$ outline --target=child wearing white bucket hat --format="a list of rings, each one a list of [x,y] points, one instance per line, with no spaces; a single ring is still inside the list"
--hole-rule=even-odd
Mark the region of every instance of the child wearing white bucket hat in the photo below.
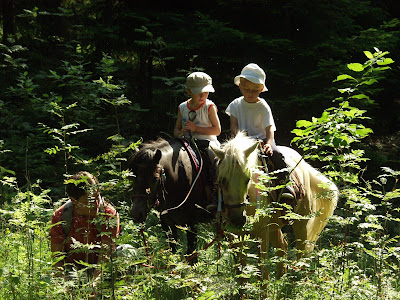
[[[221,132],[221,128],[219,118],[217,114],[217,108],[214,102],[208,99],[209,92],[213,92],[215,91],[212,85],[212,78],[207,74],[203,72],[194,72],[189,75],[186,80],[186,92],[191,98],[181,103],[178,108],[177,118],[174,133],[174,137],[189,137],[189,133],[194,138],[202,140],[209,140],[213,147],[219,147],[220,143],[217,139]]]
[[[274,137],[274,133],[276,129],[272,113],[270,107],[264,99],[259,97],[260,93],[268,90],[265,84],[266,78],[265,72],[256,63],[250,63],[243,68],[240,75],[234,77],[234,82],[242,92],[242,96],[232,101],[227,107],[226,112],[230,117],[230,129],[232,134],[235,135],[240,131],[246,131],[247,135],[256,139],[261,139],[264,143],[264,151],[270,158],[275,170],[284,169],[288,169],[282,154],[276,146]],[[282,192],[281,197],[289,200],[295,200],[295,194],[291,186],[287,186]],[[282,184],[288,174],[288,171],[277,174],[279,180],[278,184]]]

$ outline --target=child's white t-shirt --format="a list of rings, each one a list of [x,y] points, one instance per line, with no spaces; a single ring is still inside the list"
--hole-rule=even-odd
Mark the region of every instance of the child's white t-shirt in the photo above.
[[[213,101],[207,99],[200,107],[195,110],[191,109],[188,105],[188,101],[182,102],[178,108],[182,116],[182,127],[184,127],[186,123],[189,118],[189,111],[196,111],[196,116],[193,121],[196,126],[203,127],[212,127],[212,124],[209,118],[209,111],[212,105],[217,109],[217,108]],[[210,140],[212,142],[212,146],[217,147],[221,146],[215,135],[204,135],[194,132],[192,134],[193,138]],[[189,138],[189,134],[187,132],[186,137]]]
[[[274,132],[276,129],[271,109],[267,103],[263,98],[259,98],[259,101],[255,103],[249,103],[245,101],[243,96],[242,96],[232,101],[227,107],[226,112],[229,116],[233,116],[238,119],[238,124],[239,130],[246,131],[249,136],[254,138],[265,139],[266,137],[266,133],[265,128],[271,125]]]

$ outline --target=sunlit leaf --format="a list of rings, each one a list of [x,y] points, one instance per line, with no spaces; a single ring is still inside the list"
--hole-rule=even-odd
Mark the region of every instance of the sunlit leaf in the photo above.
[[[368,59],[373,59],[374,58],[373,54],[369,51],[364,51],[364,53]]]
[[[362,64],[358,63],[349,63],[351,64],[347,64],[347,67],[351,70],[356,72],[360,72],[364,70],[364,68]]]
[[[394,62],[395,61],[390,58],[383,58],[383,60],[381,60],[377,61],[377,64],[380,65],[386,65],[394,63]]]
[[[335,82],[348,79],[356,80],[355,78],[347,74],[343,74],[338,76],[337,77],[333,82]]]

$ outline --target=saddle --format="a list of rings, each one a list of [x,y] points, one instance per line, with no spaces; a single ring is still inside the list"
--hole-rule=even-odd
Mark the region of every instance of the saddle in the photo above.
[[[193,139],[193,142],[184,138],[178,138],[188,153],[193,165],[194,165],[197,172],[201,171],[200,179],[200,183],[203,187],[203,184],[209,185],[213,184],[212,180],[213,176],[212,177],[210,173],[212,168],[212,163],[206,149],[209,147],[210,140]],[[202,170],[199,170],[202,162]],[[199,152],[198,154],[197,149]]]
[[[304,187],[301,183],[296,170],[293,170],[290,175],[290,180],[291,184],[288,188],[292,189],[294,193],[295,197],[294,199],[289,199],[281,197],[279,200],[279,203],[288,205],[292,208],[292,212],[299,202],[297,200],[303,197],[305,193]],[[266,154],[261,151],[259,154],[259,161],[263,162],[262,165],[263,171],[267,173],[275,171],[274,165]],[[272,184],[275,186],[283,184],[284,178],[280,178],[278,174],[278,178],[273,180]],[[271,192],[274,199],[276,201],[281,190],[275,190]],[[281,216],[285,216],[289,210],[285,207],[283,207],[280,211]],[[285,174],[284,172],[279,174]],[[289,223],[289,220],[285,220]],[[283,176],[286,177],[286,175]]]

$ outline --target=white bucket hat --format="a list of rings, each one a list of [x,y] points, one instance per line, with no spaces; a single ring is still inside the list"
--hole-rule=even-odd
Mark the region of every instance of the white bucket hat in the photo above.
[[[240,78],[244,78],[256,84],[263,84],[263,88],[262,92],[267,91],[268,91],[267,87],[265,85],[266,75],[264,71],[258,65],[254,63],[250,63],[243,68],[240,75],[236,76],[234,79],[234,83],[239,86],[240,82]]]
[[[199,94],[205,92],[215,92],[215,91],[212,85],[212,78],[207,74],[203,72],[194,72],[187,77],[186,82],[186,89],[188,89],[194,94]]]

